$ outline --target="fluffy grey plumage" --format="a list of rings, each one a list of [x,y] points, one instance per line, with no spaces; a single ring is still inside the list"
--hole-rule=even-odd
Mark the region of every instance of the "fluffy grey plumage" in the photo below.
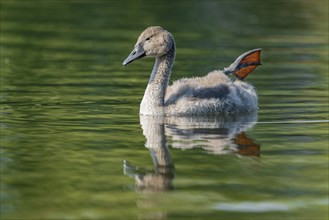
[[[172,69],[175,56],[175,42],[173,37],[169,32],[158,26],[150,27],[143,31],[138,39],[133,51],[123,63],[124,66],[144,56],[154,56],[156,59],[140,108],[140,114],[145,115],[193,115],[216,114],[228,114],[238,112],[255,111],[257,108],[257,96],[255,90],[251,85],[240,80],[233,81],[228,78],[226,74],[219,70],[212,71],[203,77],[186,78],[175,81],[169,88],[168,84]]]

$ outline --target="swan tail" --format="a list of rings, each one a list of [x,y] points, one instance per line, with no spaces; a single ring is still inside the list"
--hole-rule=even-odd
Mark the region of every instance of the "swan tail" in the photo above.
[[[262,64],[260,58],[261,50],[263,49],[259,48],[258,49],[254,49],[247,52],[239,56],[229,67],[225,68],[224,68],[223,72],[227,75],[231,74],[233,73],[238,79],[242,80],[248,76],[257,66]]]

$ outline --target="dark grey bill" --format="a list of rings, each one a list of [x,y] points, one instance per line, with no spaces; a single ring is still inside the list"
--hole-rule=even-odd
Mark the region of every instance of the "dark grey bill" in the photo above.
[[[129,56],[124,60],[123,65],[124,66],[125,66],[132,62],[145,56],[146,55],[144,50],[143,49],[140,45],[136,45],[135,47]]]

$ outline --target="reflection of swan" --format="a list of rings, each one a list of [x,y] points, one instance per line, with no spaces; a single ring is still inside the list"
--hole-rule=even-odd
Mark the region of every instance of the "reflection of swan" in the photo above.
[[[223,117],[178,117],[140,116],[140,121],[144,135],[146,139],[146,146],[150,151],[156,171],[143,174],[137,169],[125,162],[124,167],[124,173],[135,178],[138,190],[147,191],[161,191],[173,188],[172,183],[174,176],[174,164],[169,150],[167,144],[167,138],[171,140],[171,144],[174,148],[187,149],[197,147],[201,147],[209,152],[216,154],[224,154],[231,153],[240,155],[259,156],[259,152],[260,146],[254,143],[251,139],[246,136],[244,132],[252,127],[256,123],[257,117],[256,112],[243,115]]]
[[[249,112],[251,113],[240,115],[232,115],[224,117],[173,117],[167,118],[166,131],[165,129],[166,134],[171,140],[172,147],[181,149],[202,148],[213,154],[225,154],[232,153],[245,154],[241,152],[248,145],[249,148],[256,147],[255,151],[252,152],[248,151],[243,151],[249,155],[258,156],[257,146],[259,145],[253,143],[244,133],[244,132],[252,127],[257,122],[257,116],[256,112]]]
[[[261,49],[256,49],[241,55],[236,61],[223,71],[216,70],[203,77],[197,77],[189,79],[182,79],[173,83],[173,85],[167,88],[175,56],[175,42],[173,37],[169,32],[158,26],[147,28],[139,37],[134,49],[123,63],[124,66],[144,56],[155,56],[156,60],[140,108],[140,114],[147,115],[198,115],[253,111],[257,109],[257,96],[255,91],[252,86],[247,83],[237,80],[233,82],[225,75],[233,72],[238,78],[243,79],[261,62],[259,58]]]
[[[149,172],[145,174],[139,173],[137,169],[130,165],[125,161],[124,164],[124,171],[125,173],[134,177],[136,181],[137,186],[139,190],[148,191],[161,191],[173,188],[172,187],[172,180],[174,177],[174,167],[169,149],[168,150],[166,138],[164,132],[164,118],[156,118],[144,116],[141,116],[140,120],[144,136],[146,137],[146,142],[145,146],[149,149],[152,157],[155,169],[155,172]]]

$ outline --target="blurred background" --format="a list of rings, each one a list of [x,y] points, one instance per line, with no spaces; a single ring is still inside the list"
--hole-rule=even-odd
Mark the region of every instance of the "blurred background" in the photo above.
[[[185,0],[179,1],[51,0],[1,0],[0,66],[1,92],[1,219],[220,219],[326,219],[328,215],[328,0],[300,1],[217,0],[207,1]],[[201,76],[212,70],[227,67],[241,54],[253,48],[263,48],[261,65],[246,80],[256,88],[259,97],[259,112],[248,117],[224,118],[151,120],[138,117],[139,106],[154,60],[146,58],[123,68],[121,64],[131,51],[140,34],[147,26],[160,25],[172,33],[176,40],[177,52],[171,81],[184,77]],[[156,138],[159,148],[169,155],[170,169],[163,169],[151,159],[157,157],[157,152],[146,141]],[[159,131],[150,136],[144,135],[146,131]],[[153,187],[160,182],[162,187]]]

